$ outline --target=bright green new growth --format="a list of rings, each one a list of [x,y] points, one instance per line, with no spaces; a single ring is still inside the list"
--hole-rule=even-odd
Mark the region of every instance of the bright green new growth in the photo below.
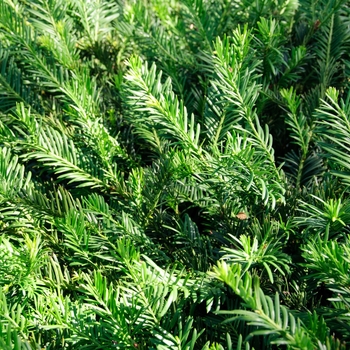
[[[0,349],[177,349],[181,350],[300,349],[340,350],[350,346],[350,238],[349,234],[350,134],[350,8],[347,1],[241,0],[115,0],[0,0]]]

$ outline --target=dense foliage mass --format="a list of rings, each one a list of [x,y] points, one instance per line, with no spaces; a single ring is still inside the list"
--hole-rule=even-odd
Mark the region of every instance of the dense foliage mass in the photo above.
[[[350,4],[342,0],[73,0],[0,0],[0,349],[7,349],[229,349],[345,349],[350,342],[350,152]]]

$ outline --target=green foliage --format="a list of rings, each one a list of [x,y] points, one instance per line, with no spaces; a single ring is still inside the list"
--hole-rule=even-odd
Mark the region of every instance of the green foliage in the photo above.
[[[68,0],[0,0],[0,349],[201,349],[205,350],[294,349],[342,350],[350,346],[349,314],[350,136],[350,34],[348,1],[240,0],[150,0],[96,1]]]

